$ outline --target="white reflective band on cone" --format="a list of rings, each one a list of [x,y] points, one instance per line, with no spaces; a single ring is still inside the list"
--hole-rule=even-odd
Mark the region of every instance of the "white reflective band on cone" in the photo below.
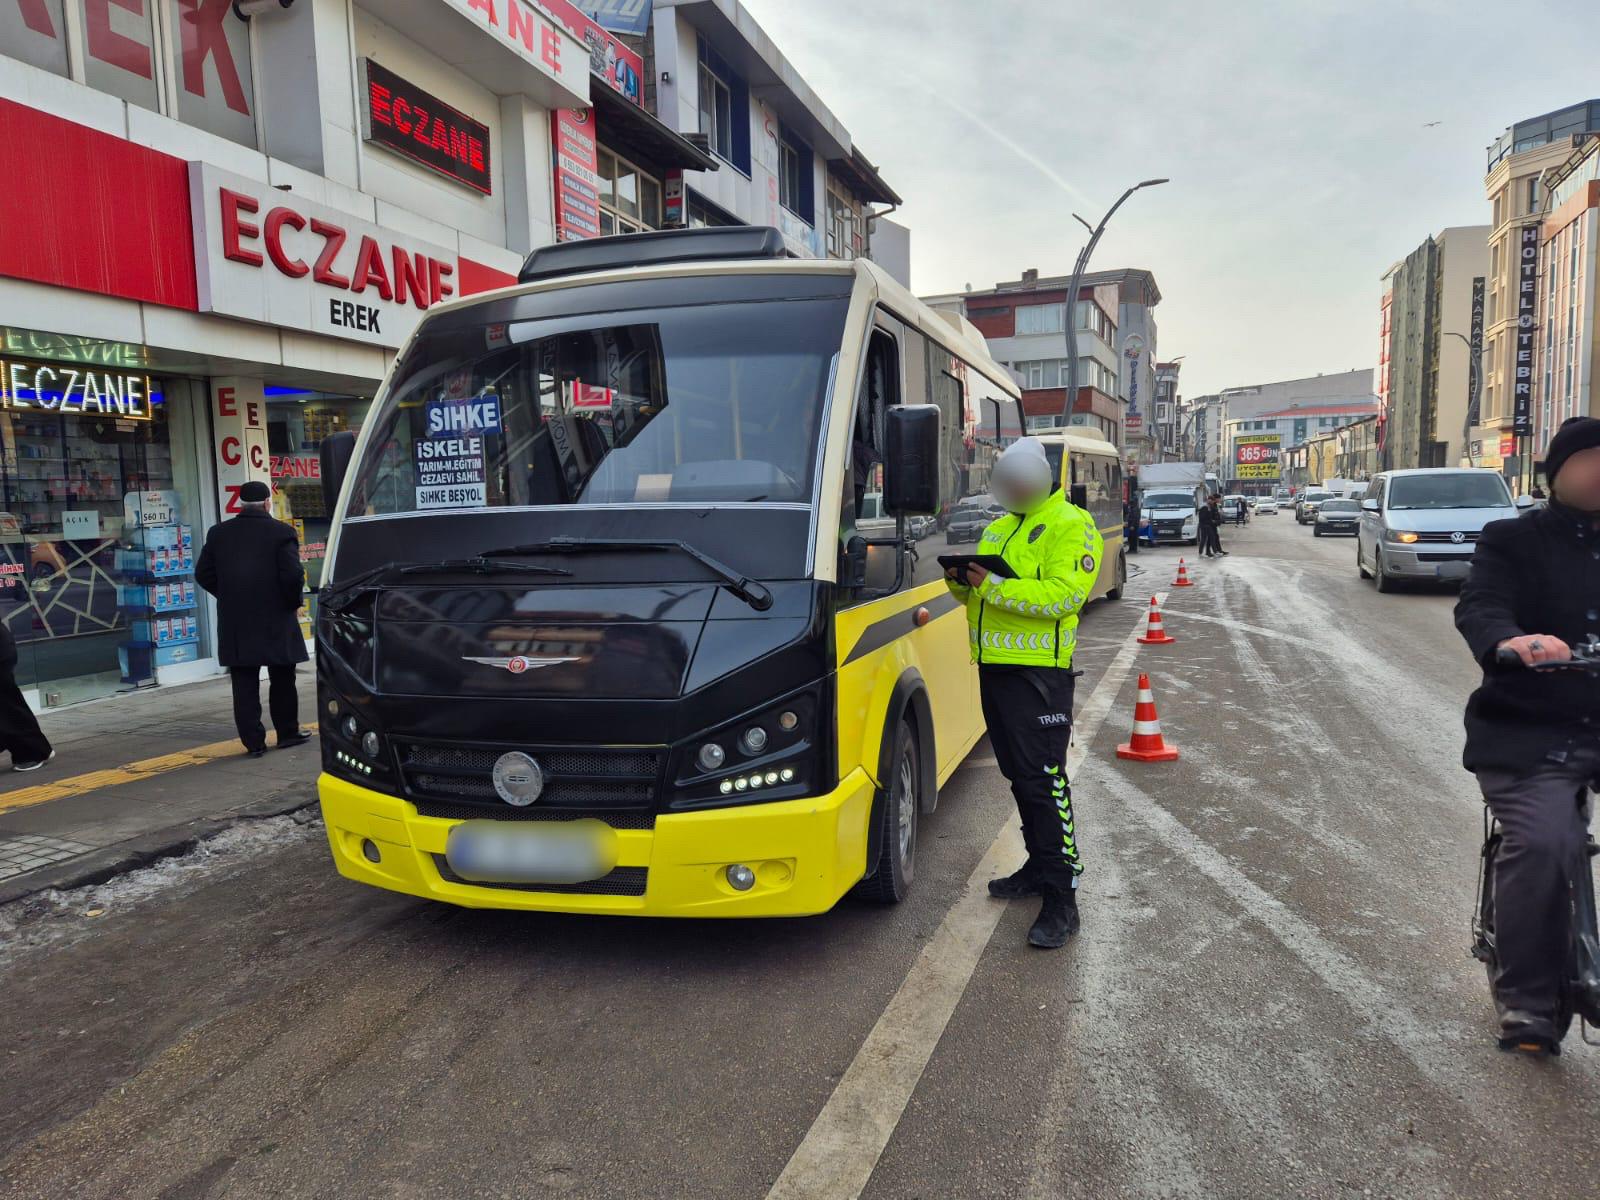
[[[1133,728],[1134,734],[1160,734],[1160,729],[1159,721],[1139,721],[1135,720]]]

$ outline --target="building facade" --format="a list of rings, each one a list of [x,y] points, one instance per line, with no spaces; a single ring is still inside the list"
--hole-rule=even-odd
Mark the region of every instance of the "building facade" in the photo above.
[[[1154,411],[1156,461],[1171,460],[1182,460],[1183,411],[1179,390],[1180,360],[1155,364],[1156,397]]]
[[[1563,421],[1573,416],[1593,416],[1600,412],[1595,393],[1599,329],[1594,318],[1600,278],[1600,135],[1582,136],[1565,162],[1544,174],[1546,199],[1540,237],[1540,261],[1544,264],[1539,306],[1538,378],[1532,404],[1532,444],[1537,458]]]
[[[207,526],[237,510],[238,488],[251,479],[273,482],[275,513],[299,526],[309,584],[319,582],[330,515],[322,505],[317,447],[329,433],[356,428],[398,348],[433,305],[512,283],[527,253],[555,241],[692,223],[682,179],[730,203],[730,163],[712,143],[740,124],[713,103],[706,132],[672,106],[675,127],[649,111],[651,33],[604,29],[567,0],[296,0],[249,18],[221,0],[0,0],[0,136],[8,182],[0,192],[0,573],[21,584],[0,613],[19,643],[18,681],[40,707],[215,673],[214,609],[193,584],[194,557]],[[855,255],[871,247],[865,197],[890,195],[830,117],[827,139],[811,134],[811,171],[759,176],[811,220],[785,229],[796,253]],[[776,88],[749,65],[744,144],[762,156],[758,103],[803,126],[794,98],[811,94],[791,67]],[[732,11],[736,19],[707,45],[764,42],[741,8],[662,5],[671,22]],[[767,220],[746,177],[735,220]]]
[[[1077,350],[1077,394],[1069,408],[1067,401],[1066,311],[1071,276],[1043,277],[1030,268],[1019,280],[1004,282],[991,289],[923,298],[933,308],[962,314],[984,335],[992,355],[1009,369],[1022,389],[1028,430],[1036,432],[1066,426],[1090,429],[1124,450],[1128,463],[1150,462],[1159,443],[1153,414],[1156,401],[1157,330],[1153,310],[1161,299],[1152,272],[1136,269],[1091,272],[1084,277],[1072,318]]]
[[[1536,305],[1542,279],[1542,220],[1545,203],[1543,176],[1559,169],[1573,151],[1576,139],[1600,131],[1600,100],[1590,100],[1516,123],[1504,131],[1488,148],[1484,190],[1492,213],[1486,295],[1482,412],[1472,434],[1483,453],[1479,465],[1500,467],[1518,490],[1527,490],[1533,484],[1533,455],[1543,450],[1533,437],[1534,395],[1540,375]]]
[[[737,0],[654,0],[644,41],[646,74],[651,83],[656,112],[668,127],[699,140],[723,169],[669,174],[665,181],[670,216],[690,225],[757,224],[779,227],[791,252],[800,257],[870,257],[876,223],[902,203],[836,117]],[[900,251],[904,228],[889,234],[892,245],[883,261],[892,270],[909,269],[909,253]]]
[[[1392,468],[1457,466],[1467,461],[1477,440],[1468,435],[1478,422],[1469,420],[1474,384],[1472,343],[1483,338],[1482,306],[1489,267],[1488,226],[1452,227],[1432,236],[1383,276],[1382,327],[1387,336],[1378,371],[1384,402],[1385,462]]]

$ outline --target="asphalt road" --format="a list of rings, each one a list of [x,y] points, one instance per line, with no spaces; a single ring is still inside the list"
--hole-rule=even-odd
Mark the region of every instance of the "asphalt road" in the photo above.
[[[460,911],[359,888],[334,876],[318,826],[281,821],[239,830],[209,853],[0,919],[0,1194],[21,1197],[765,1197],[793,1158],[861,1158],[866,1197],[1593,1196],[1600,1163],[1585,1119],[1600,1103],[1600,1060],[1573,1036],[1562,1060],[1530,1063],[1495,1051],[1482,969],[1466,955],[1480,816],[1473,780],[1459,768],[1460,709],[1475,677],[1442,594],[1379,595],[1356,575],[1351,541],[1315,538],[1281,514],[1223,534],[1231,558],[1194,564],[1197,587],[1170,592],[1164,613],[1176,645],[1125,650],[1150,592],[1169,588],[1178,551],[1143,552],[1125,603],[1098,605],[1084,620],[1079,702],[1110,704],[1074,786],[1086,863],[1082,933],[1061,953],[1028,950],[1029,904],[1009,905],[989,937],[967,883],[1008,822],[1009,795],[981,747],[922,826],[915,894],[892,911],[844,903],[823,918],[763,923],[638,922]],[[1112,754],[1131,726],[1135,678],[1112,665],[1151,674],[1175,764],[1122,764]],[[971,972],[942,950],[976,926]],[[941,993],[954,1005],[947,1024],[927,1016]]]

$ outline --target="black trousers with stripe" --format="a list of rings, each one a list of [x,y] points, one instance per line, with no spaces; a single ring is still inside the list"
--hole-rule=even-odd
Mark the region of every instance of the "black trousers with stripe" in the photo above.
[[[1017,804],[1031,872],[1043,888],[1069,893],[1082,870],[1065,761],[1070,737],[1075,676],[1068,668],[980,666],[980,692],[983,712],[999,769],[1010,783]]]

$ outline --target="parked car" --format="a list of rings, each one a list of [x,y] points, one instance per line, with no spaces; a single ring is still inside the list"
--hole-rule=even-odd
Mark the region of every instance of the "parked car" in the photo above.
[[[1326,500],[1334,498],[1332,493],[1325,490],[1317,489],[1303,492],[1296,505],[1296,519],[1298,524],[1308,524],[1314,521],[1317,509]]]
[[[1255,503],[1254,510],[1257,515],[1275,515],[1278,511],[1278,501],[1271,497],[1258,497]]]
[[[1224,496],[1221,502],[1221,508],[1226,519],[1231,520],[1236,520],[1240,513],[1241,509],[1247,509],[1249,499],[1241,494],[1230,494]]]
[[[946,527],[947,544],[954,545],[966,542],[976,543],[989,523],[1004,514],[1004,509],[988,495],[963,498],[952,508]]]
[[[1428,468],[1391,471],[1376,476],[1360,506],[1357,565],[1361,578],[1374,578],[1379,592],[1390,592],[1400,580],[1438,580],[1441,566],[1469,562],[1482,529],[1489,522],[1517,515],[1518,510],[1501,475],[1488,469]]]
[[[908,518],[907,523],[908,532],[912,538],[920,541],[931,535],[936,530],[936,518],[930,515],[917,515]]]
[[[1319,537],[1336,534],[1357,535],[1361,510],[1360,504],[1355,499],[1341,498],[1332,498],[1319,505],[1314,521],[1314,535]]]

